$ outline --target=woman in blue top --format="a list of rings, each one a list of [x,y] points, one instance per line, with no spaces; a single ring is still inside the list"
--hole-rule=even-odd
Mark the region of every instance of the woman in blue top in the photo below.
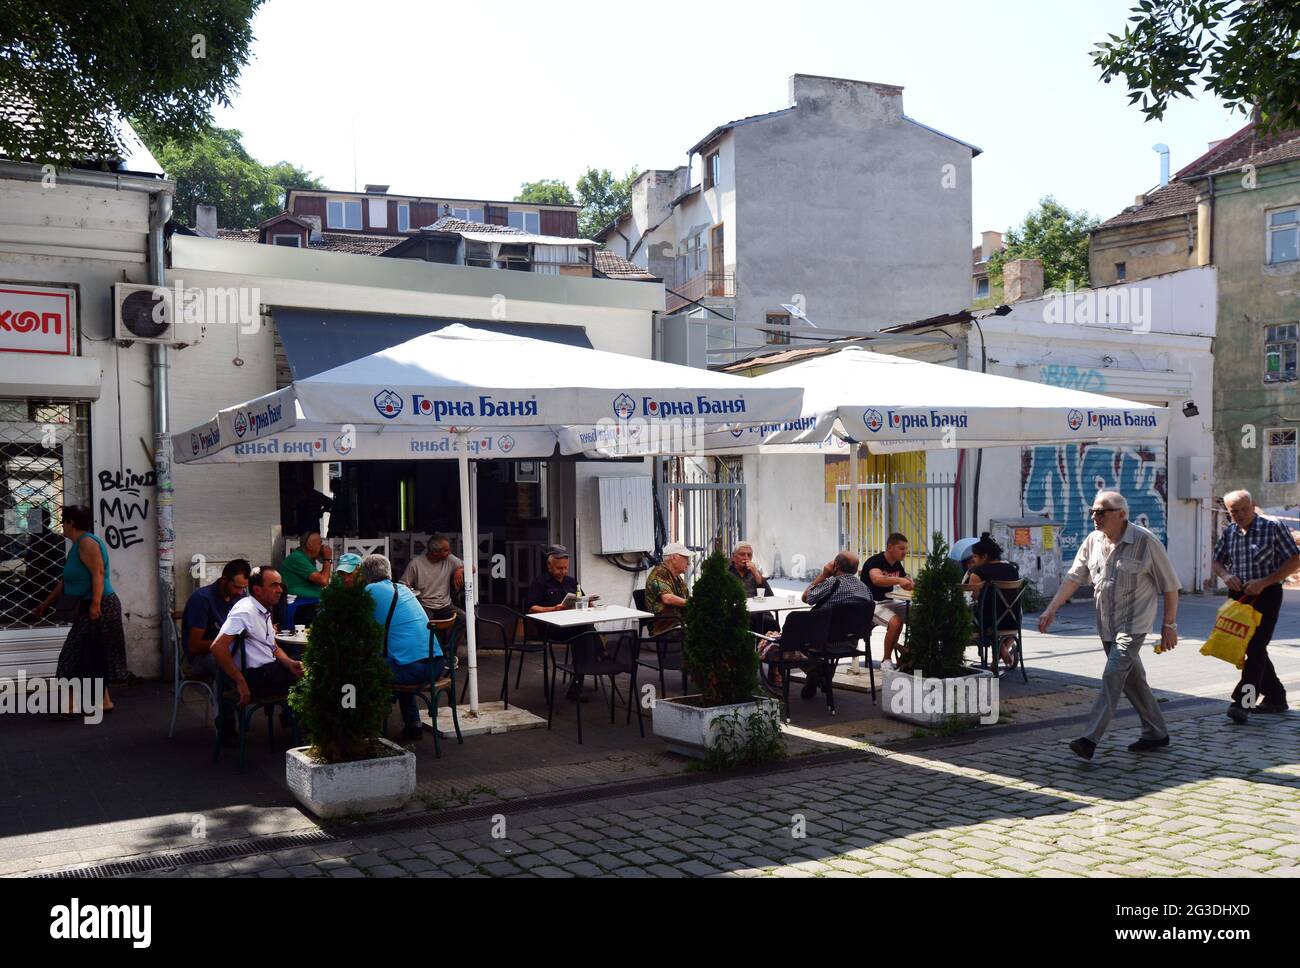
[[[63,534],[72,542],[64,568],[63,577],[43,602],[33,610],[38,619],[64,594],[77,599],[78,603],[72,626],[59,657],[56,675],[60,678],[96,678],[104,681],[103,708],[106,713],[114,709],[107,687],[108,683],[123,681],[126,677],[125,643],[120,600],[113,590],[109,575],[109,555],[103,541],[92,532],[93,516],[89,507],[75,505],[64,508],[61,521]]]

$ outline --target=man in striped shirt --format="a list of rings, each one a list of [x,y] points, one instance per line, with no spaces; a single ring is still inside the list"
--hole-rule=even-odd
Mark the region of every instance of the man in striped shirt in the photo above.
[[[1169,746],[1168,730],[1147,681],[1139,653],[1145,639],[1152,634],[1158,599],[1163,599],[1163,626],[1159,642],[1163,650],[1171,650],[1178,644],[1176,619],[1180,583],[1163,545],[1154,533],[1128,520],[1128,501],[1117,491],[1099,491],[1090,510],[1096,529],[1084,539],[1065,580],[1039,621],[1039,632],[1047,632],[1059,608],[1081,585],[1093,585],[1097,626],[1107,657],[1101,692],[1093,706],[1087,733],[1069,744],[1072,751],[1089,760],[1115,712],[1121,693],[1127,697],[1138,713],[1143,725],[1141,737],[1127,748],[1137,753]]]
[[[1244,599],[1260,613],[1261,621],[1248,645],[1241,678],[1234,690],[1227,715],[1234,723],[1247,723],[1246,708],[1254,712],[1280,714],[1287,710],[1285,690],[1267,654],[1283,597],[1282,582],[1300,567],[1300,551],[1289,530],[1277,520],[1258,514],[1249,491],[1237,490],[1224,496],[1224,501],[1233,522],[1224,529],[1215,547],[1213,570],[1227,585],[1230,597],[1236,600]]]

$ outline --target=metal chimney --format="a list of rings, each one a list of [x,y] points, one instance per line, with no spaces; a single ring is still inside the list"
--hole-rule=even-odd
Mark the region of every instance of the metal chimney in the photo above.
[[[1161,156],[1160,178],[1159,185],[1163,187],[1169,183],[1170,177],[1170,150],[1168,146],[1162,143],[1155,144],[1152,150],[1156,151]]]

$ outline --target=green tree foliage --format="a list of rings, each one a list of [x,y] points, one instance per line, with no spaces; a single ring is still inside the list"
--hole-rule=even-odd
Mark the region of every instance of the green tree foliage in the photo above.
[[[562,179],[542,179],[537,181],[523,183],[514,201],[538,204],[565,205],[576,205],[572,191]]]
[[[962,576],[960,566],[948,557],[949,549],[940,532],[933,535],[933,544],[924,565],[915,577],[904,646],[900,656],[900,671],[919,672],[926,677],[943,678],[961,675],[964,671],[964,654],[972,636],[972,614],[960,586]]]
[[[313,741],[315,751],[327,762],[343,762],[367,757],[372,740],[378,736],[391,705],[391,671],[383,655],[383,628],[373,619],[373,601],[361,583],[350,585],[336,579],[323,590],[320,603],[302,659],[306,674],[290,691],[290,704]]]
[[[127,117],[149,119],[170,137],[184,138],[209,125],[213,102],[228,105],[239,71],[248,59],[252,38],[251,19],[263,0],[120,0],[111,3],[79,0],[0,3],[0,151],[11,157],[56,164],[119,156],[123,147],[116,120]],[[26,116],[30,123],[14,120]]]
[[[1260,124],[1267,129],[1278,130],[1300,126],[1300,9],[1296,0],[1139,0],[1122,34],[1109,34],[1109,40],[1099,43],[1092,57],[1105,83],[1122,76],[1128,87],[1130,104],[1137,103],[1148,121],[1162,119],[1171,99],[1192,96],[1195,83],[1226,101],[1229,106],[1245,114],[1258,107]]]
[[[252,158],[241,143],[241,132],[233,129],[207,128],[185,142],[162,138],[157,126],[142,121],[138,129],[142,138],[169,177],[177,181],[173,218],[181,224],[192,225],[196,204],[216,205],[220,226],[231,228],[249,228],[282,211],[286,191],[290,188],[324,188],[323,184],[304,170],[286,161],[267,166]]]
[[[1098,225],[1098,220],[1084,211],[1072,211],[1059,203],[1050,195],[1040,199],[1039,208],[1028,213],[1020,227],[1008,229],[1005,235],[1006,248],[989,259],[990,284],[1002,285],[1002,268],[1006,262],[1018,259],[1039,259],[1043,262],[1044,286],[1049,289],[1082,288],[1089,286],[1089,232]]]
[[[690,680],[700,688],[705,706],[727,705],[751,701],[758,693],[758,656],[749,632],[750,622],[744,586],[728,570],[728,559],[720,552],[714,552],[704,563],[686,607],[683,659]]]
[[[582,206],[579,216],[579,235],[583,238],[591,238],[630,205],[631,186],[640,173],[638,168],[634,167],[621,179],[615,179],[609,170],[589,167],[576,183],[578,205]]]

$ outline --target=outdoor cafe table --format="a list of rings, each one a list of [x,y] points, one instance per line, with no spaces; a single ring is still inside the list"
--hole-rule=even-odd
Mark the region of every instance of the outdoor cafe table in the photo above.
[[[751,597],[747,599],[747,608],[750,613],[754,613],[809,610],[811,607],[798,596],[793,594],[768,597]]]
[[[308,642],[308,634],[304,627],[304,632],[277,632],[275,636],[276,643],[282,647],[291,658],[300,658],[302,650]]]
[[[654,617],[652,613],[618,605],[593,605],[585,609],[571,608],[553,612],[531,613],[527,615],[528,619],[542,623],[546,647],[549,651],[550,643],[550,628],[561,629],[612,623],[612,622],[647,619]]]

